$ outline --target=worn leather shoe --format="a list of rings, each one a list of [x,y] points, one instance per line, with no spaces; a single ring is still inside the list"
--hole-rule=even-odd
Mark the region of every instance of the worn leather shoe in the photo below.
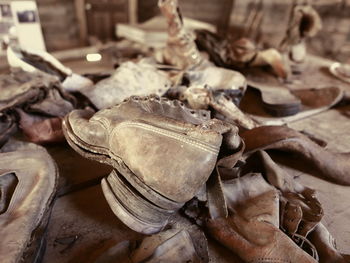
[[[21,261],[32,262],[29,258],[33,256],[42,245],[43,241],[36,242],[36,239],[41,239],[43,230],[46,226],[49,212],[56,189],[57,185],[58,173],[56,165],[45,149],[39,146],[32,144],[10,141],[1,148],[0,159],[0,233],[1,237],[0,248],[0,262],[5,263],[12,263]],[[41,233],[39,237],[37,233]]]
[[[209,111],[188,109],[179,101],[172,101],[162,98],[152,96],[150,97],[133,97],[118,105],[95,113],[88,111],[73,111],[64,118],[63,127],[66,138],[70,145],[78,152],[84,156],[113,166],[140,195],[162,209],[175,211],[194,196],[206,181],[214,168],[224,135],[229,144],[236,145],[237,135],[237,127],[215,119],[210,119]],[[117,197],[116,188],[110,187],[104,187],[105,194],[109,190]],[[107,177],[106,184],[113,178]]]
[[[276,189],[267,183],[260,174],[247,174],[243,176],[229,181],[223,182],[223,190],[229,212],[228,218],[221,217],[209,219],[206,225],[210,234],[222,244],[228,248],[246,262],[254,262],[258,263],[267,262],[304,262],[315,263],[317,261],[299,247],[285,234],[279,228],[279,195]]]

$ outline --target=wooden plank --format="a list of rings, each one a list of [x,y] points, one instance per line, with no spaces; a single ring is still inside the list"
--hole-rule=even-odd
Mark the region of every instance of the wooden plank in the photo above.
[[[350,105],[346,106],[342,106],[322,113],[312,117],[289,124],[288,126],[297,130],[303,130],[307,132],[316,136],[316,137],[328,142],[327,148],[335,152],[350,152]]]
[[[75,5],[76,15],[78,23],[79,29],[79,37],[80,43],[83,47],[84,46],[87,44],[88,37],[87,30],[87,23],[85,11],[85,0],[74,0]]]
[[[46,251],[43,262],[57,263],[66,262],[77,262],[92,263],[104,250],[117,243],[124,240],[133,240],[142,236],[127,228],[113,213],[103,195],[100,184],[75,193],[59,198],[54,205],[48,229],[47,244]]]
[[[138,1],[136,0],[129,0],[128,3],[128,11],[129,23],[132,25],[134,25],[138,23]]]

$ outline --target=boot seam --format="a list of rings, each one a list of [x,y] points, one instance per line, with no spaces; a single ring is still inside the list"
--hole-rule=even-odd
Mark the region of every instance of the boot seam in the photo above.
[[[135,127],[139,128],[159,134],[185,143],[191,145],[200,149],[214,154],[218,154],[219,150],[219,149],[211,145],[207,144],[204,143],[194,139],[184,137],[186,135],[182,135],[175,132],[165,130],[161,128],[155,127],[151,125],[142,123],[129,121],[130,122],[123,122],[113,129],[112,133],[124,126],[129,127]]]

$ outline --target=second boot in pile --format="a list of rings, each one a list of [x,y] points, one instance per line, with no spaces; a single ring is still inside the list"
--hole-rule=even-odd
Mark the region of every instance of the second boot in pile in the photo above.
[[[0,142],[4,141],[15,131],[14,127],[19,126],[30,141],[40,143],[60,141],[65,140],[61,128],[61,118],[74,109],[75,101],[75,97],[62,90],[59,82],[56,78],[43,73],[28,73],[21,70],[14,70],[11,74],[1,76],[0,81],[0,112],[2,116],[0,129],[5,131],[1,134]]]

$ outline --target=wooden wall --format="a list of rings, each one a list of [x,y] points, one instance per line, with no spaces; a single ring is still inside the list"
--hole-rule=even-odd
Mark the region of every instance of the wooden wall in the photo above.
[[[88,36],[93,36],[103,41],[115,39],[115,27],[116,23],[127,23],[129,18],[128,7],[128,0],[86,0],[86,7],[87,5],[86,13],[88,32]]]
[[[42,27],[44,37],[46,46],[48,50],[52,50],[65,49],[76,47],[79,45],[79,33],[74,4],[74,1],[70,0],[37,0],[38,10]]]
[[[216,25],[222,28],[227,24],[232,6],[233,0],[216,0],[218,1],[210,0],[180,0],[179,3],[181,12],[184,16],[203,21]],[[138,0],[138,16],[139,22],[143,22],[152,17],[159,14],[160,12],[157,5],[158,0]]]
[[[231,33],[236,35],[249,37],[254,40],[262,46],[273,46],[277,47],[281,41],[286,30],[293,4],[297,2],[304,2],[306,1],[288,0],[236,0],[230,18]],[[342,61],[346,61],[350,59],[350,0],[310,0],[309,1],[319,13],[323,22],[323,28],[316,37],[308,41],[309,51],[322,56],[335,59]]]
[[[179,0],[183,15],[211,23],[217,26],[224,31],[229,24],[230,32],[237,35],[250,37],[262,46],[277,46],[283,37],[285,32],[293,4],[297,2],[304,2],[308,0]],[[319,12],[323,20],[323,28],[316,38],[312,39],[309,44],[310,50],[315,53],[343,61],[349,59],[350,55],[350,0],[309,0]],[[137,1],[137,13],[138,21],[142,22],[159,13],[157,5],[158,0],[85,0],[84,13],[86,13],[87,34],[107,41],[114,38],[114,25],[119,22],[125,23],[130,20],[128,6],[129,1]],[[77,46],[83,42],[79,38],[79,27],[74,2],[78,0],[37,0],[45,40],[49,50],[62,49]]]

